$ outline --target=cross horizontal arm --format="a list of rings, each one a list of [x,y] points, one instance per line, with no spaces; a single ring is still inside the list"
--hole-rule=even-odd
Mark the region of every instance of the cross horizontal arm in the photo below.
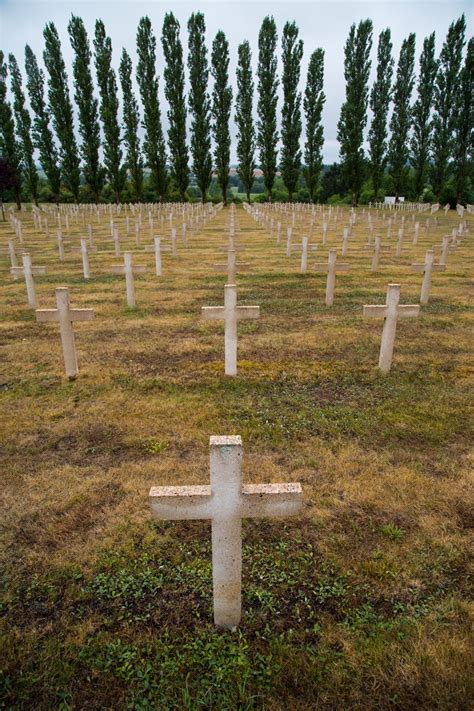
[[[123,265],[112,265],[111,268],[111,272],[115,274],[123,274],[125,270]]]
[[[276,484],[254,485],[244,485],[242,488],[242,516],[248,518],[259,517],[272,517],[296,515],[300,511],[303,500],[303,492],[300,483],[294,484]]]
[[[412,271],[419,273],[421,273],[425,271],[426,269],[426,265],[424,264],[412,264],[411,267]]]
[[[225,318],[225,308],[220,306],[211,306],[209,307],[202,307],[201,314],[204,319],[211,320],[221,320]]]
[[[150,489],[149,498],[152,514],[155,518],[165,520],[178,520],[211,519],[214,514],[211,492],[211,487],[208,485],[200,486],[175,486],[153,487]]]
[[[363,310],[363,315],[367,317],[385,317],[387,314],[387,307],[384,305],[364,305]]]
[[[420,305],[399,305],[397,308],[397,312],[399,317],[415,317],[419,315],[420,309]]]
[[[76,309],[71,309],[69,313],[70,319],[72,321],[86,321],[93,320],[95,315],[93,309],[89,308],[80,308]]]
[[[37,322],[55,322],[59,321],[59,313],[57,309],[43,309],[39,310],[35,310]]]
[[[326,263],[317,263],[313,265],[316,272],[326,272],[327,274],[328,268],[328,264]]]
[[[242,320],[256,319],[260,317],[260,306],[237,306],[236,309],[236,313],[237,319]]]

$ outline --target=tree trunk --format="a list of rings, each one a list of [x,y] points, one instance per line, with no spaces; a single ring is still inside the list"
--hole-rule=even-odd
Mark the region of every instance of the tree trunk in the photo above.
[[[246,195],[247,193],[247,201],[250,205],[250,189],[247,188]]]
[[[355,190],[352,190],[352,207],[356,207],[357,205],[357,194]]]
[[[21,195],[19,187],[16,187],[15,190],[15,196],[17,207],[18,210],[21,211]]]

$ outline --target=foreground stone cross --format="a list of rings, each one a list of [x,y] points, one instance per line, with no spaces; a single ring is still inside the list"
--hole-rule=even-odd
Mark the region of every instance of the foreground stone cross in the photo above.
[[[202,318],[209,320],[225,320],[225,374],[233,376],[237,375],[237,321],[260,318],[260,306],[237,306],[237,288],[235,284],[227,284],[225,287],[223,307],[202,307]]]
[[[72,326],[72,322],[77,321],[92,320],[94,317],[94,310],[89,308],[71,309],[70,306],[69,291],[67,287],[60,287],[56,289],[56,295],[57,309],[44,309],[36,310],[36,317],[38,322],[59,322],[65,367],[66,374],[70,380],[75,379],[78,373],[78,368],[74,336],[74,332]]]
[[[233,629],[239,624],[241,617],[242,518],[271,517],[296,515],[300,511],[303,497],[302,487],[299,483],[289,484],[242,485],[242,445],[240,436],[210,436],[210,486],[152,487],[149,495],[152,517],[161,520],[182,520],[205,519],[212,521],[212,560],[214,623],[220,627]]]
[[[26,284],[28,303],[31,308],[36,309],[37,303],[35,287],[33,275],[42,275],[46,273],[46,267],[40,266],[32,267],[31,258],[29,254],[25,253],[22,256],[23,267],[12,267],[11,272],[13,276],[24,275]]]
[[[365,305],[363,308],[363,315],[367,317],[380,317],[384,318],[384,322],[379,360],[379,368],[384,374],[390,371],[393,355],[397,321],[398,317],[418,317],[420,310],[420,305],[399,305],[400,293],[400,284],[389,284],[387,292],[386,305]]]
[[[422,304],[427,304],[429,300],[429,295],[431,283],[432,273],[434,271],[436,272],[445,271],[446,268],[444,264],[434,264],[434,250],[427,250],[425,257],[425,264],[412,264],[411,266],[413,271],[425,273],[424,274],[421,291],[420,302]]]
[[[128,252],[124,252],[124,265],[112,265],[112,272],[116,274],[125,274],[127,298],[127,305],[132,308],[135,307],[134,273],[146,273],[146,266],[134,266],[132,260],[132,253],[127,251]]]
[[[315,270],[319,272],[323,272],[327,273],[326,296],[326,300],[325,302],[327,306],[333,306],[336,269],[337,270],[344,271],[349,271],[350,265],[346,263],[336,265],[337,255],[337,250],[332,248],[329,252],[327,264],[322,263],[318,263],[314,265]]]

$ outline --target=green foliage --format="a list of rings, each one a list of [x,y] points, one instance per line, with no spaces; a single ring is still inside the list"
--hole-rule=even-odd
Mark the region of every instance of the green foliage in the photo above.
[[[401,541],[405,535],[405,531],[401,528],[392,523],[387,523],[389,524],[384,525],[381,530],[383,535],[393,541]]]
[[[324,170],[321,182],[321,192],[320,196],[322,202],[326,202],[332,196],[339,195],[345,195],[347,192],[347,184],[342,164],[334,163]]]
[[[17,134],[19,138],[19,148],[26,180],[30,195],[34,203],[37,204],[38,194],[38,176],[34,159],[34,148],[31,136],[31,118],[29,112],[25,106],[25,98],[22,87],[22,77],[16,59],[13,54],[9,54],[9,64],[11,79],[11,86],[14,99],[13,106],[16,124]]]
[[[164,18],[162,34],[162,45],[166,63],[164,68],[165,94],[169,106],[168,113],[169,128],[168,133],[168,140],[171,162],[171,177],[176,185],[181,201],[185,200],[189,177],[187,137],[186,132],[186,115],[185,84],[183,54],[182,44],[180,38],[180,26],[178,21],[172,13],[167,13]]]
[[[255,162],[254,158],[255,150],[255,131],[253,119],[253,101],[254,85],[251,64],[251,49],[247,40],[238,46],[237,87],[235,120],[237,127],[237,154],[239,175],[246,193],[247,201],[250,201],[250,193],[254,180]]]
[[[104,170],[100,163],[99,155],[100,141],[100,131],[98,115],[98,102],[94,95],[94,89],[90,65],[92,56],[85,27],[81,18],[72,15],[68,28],[71,44],[75,54],[73,66],[75,93],[74,97],[78,111],[79,121],[79,131],[82,138],[81,151],[83,162],[83,171],[86,183],[90,186],[96,202],[99,202],[100,195],[104,182]]]
[[[391,33],[388,28],[379,34],[377,57],[377,75],[370,94],[370,106],[373,116],[368,138],[370,146],[369,150],[370,156],[370,167],[375,199],[377,200],[387,160],[386,154],[387,148],[387,118],[391,94],[391,83],[394,61],[391,54],[392,50]]]
[[[344,73],[346,82],[346,99],[342,106],[338,127],[337,137],[340,143],[340,152],[347,181],[351,192],[352,204],[356,205],[364,177],[365,167],[363,145],[364,129],[367,122],[368,90],[368,80],[371,66],[370,55],[372,43],[372,21],[368,19],[360,22],[356,30],[355,24],[352,25],[345,47]]]
[[[277,164],[277,149],[278,137],[276,117],[278,80],[277,75],[277,59],[275,54],[277,41],[277,34],[276,25],[273,17],[267,16],[263,20],[259,35],[258,88],[258,105],[257,142],[260,153],[260,166],[264,176],[265,184],[270,201],[272,200],[272,192],[276,174]]]
[[[156,65],[156,39],[153,32],[150,19],[146,16],[140,19],[137,31],[137,52],[138,56],[137,71],[137,78],[143,106],[143,125],[145,129],[145,135],[143,147],[146,158],[146,164],[151,172],[151,178],[157,194],[162,201],[166,196],[168,180],[166,164],[166,150],[161,123],[161,113],[158,94],[159,84],[155,69]]]
[[[467,194],[467,182],[468,172],[470,166],[470,178],[473,178],[474,157],[473,153],[474,141],[474,38],[470,38],[467,47],[465,62],[460,74],[460,85],[458,95],[458,103],[455,122],[454,161],[454,170],[456,190],[456,203],[468,197],[467,202],[472,201]],[[469,167],[469,158],[472,162]]]
[[[190,86],[189,99],[189,105],[192,117],[191,132],[191,151],[193,159],[193,170],[202,198],[202,202],[206,201],[208,188],[212,178],[211,135],[210,102],[208,91],[208,78],[209,72],[205,39],[205,22],[203,13],[198,12],[192,14],[188,22],[188,65]]]
[[[224,33],[220,30],[216,35],[212,46],[211,71],[214,81],[211,112],[213,119],[213,130],[215,146],[214,157],[216,170],[224,204],[227,205],[227,192],[229,179],[230,159],[230,147],[231,143],[229,125],[232,101],[232,89],[229,85],[228,67],[229,63],[229,45]]]
[[[75,200],[78,201],[79,195],[80,173],[80,162],[74,130],[73,109],[69,94],[67,74],[58,33],[54,23],[46,23],[43,33],[45,41],[45,49],[43,53],[44,62],[49,75],[48,84],[48,91],[49,105],[53,119],[53,123],[60,145],[62,175],[64,182],[74,196]]]
[[[306,123],[306,137],[304,157],[305,164],[303,171],[311,202],[315,201],[318,191],[323,163],[322,150],[324,143],[323,127],[321,120],[323,107],[326,99],[323,89],[324,75],[324,50],[319,48],[312,53],[309,62],[304,101],[304,108]]]
[[[431,129],[430,116],[433,99],[434,84],[437,70],[437,62],[434,55],[435,51],[435,32],[424,39],[423,48],[419,64],[419,74],[417,88],[417,98],[412,108],[413,128],[413,133],[411,141],[411,163],[415,171],[414,180],[414,189],[416,200],[421,198],[427,175]]]
[[[434,91],[434,114],[432,122],[432,179],[433,189],[438,202],[448,177],[449,158],[453,155],[458,104],[457,98],[459,91],[459,79],[462,57],[462,51],[465,41],[465,34],[466,24],[464,14],[450,25],[439,59]]]
[[[408,134],[411,124],[411,117],[410,100],[414,83],[415,34],[411,33],[403,42],[401,47],[394,90],[394,95],[393,99],[394,105],[390,126],[391,132],[388,154],[389,169],[394,183],[394,191],[396,200],[403,193],[406,188],[408,170],[407,166],[409,154]]]
[[[297,91],[300,77],[300,68],[303,51],[303,41],[298,39],[298,29],[295,23],[287,22],[284,27],[282,41],[282,50],[283,72],[282,77],[283,97],[281,138],[282,142],[280,165],[282,177],[291,201],[299,180],[301,164],[300,138],[302,129],[301,116],[301,94]]]
[[[9,103],[6,98],[7,89],[6,80],[8,71],[4,58],[3,51],[0,50],[0,152],[6,164],[8,176],[7,184],[13,187],[15,194],[18,209],[21,209],[21,156],[20,147],[15,138],[15,129],[12,111]]]
[[[119,75],[122,89],[123,103],[124,141],[127,150],[126,159],[126,164],[127,168],[130,173],[133,190],[133,195],[135,199],[141,200],[143,192],[143,162],[140,149],[140,141],[138,133],[140,121],[138,104],[133,91],[132,78],[132,60],[125,49],[123,47],[119,69]]]
[[[49,126],[50,116],[44,98],[44,73],[39,69],[36,57],[30,47],[25,45],[25,68],[27,76],[27,86],[31,107],[34,113],[32,136],[35,146],[39,151],[41,165],[48,179],[53,200],[58,202],[60,186],[60,175],[59,160],[52,133]]]
[[[97,20],[95,26],[94,48],[95,52],[95,64],[100,97],[100,117],[102,122],[104,137],[103,148],[106,173],[113,191],[116,204],[120,202],[120,195],[126,181],[126,168],[122,163],[122,157],[120,127],[118,121],[118,113],[119,109],[118,94],[115,72],[111,66],[112,58],[112,46],[111,39],[106,34],[105,27],[102,20]]]

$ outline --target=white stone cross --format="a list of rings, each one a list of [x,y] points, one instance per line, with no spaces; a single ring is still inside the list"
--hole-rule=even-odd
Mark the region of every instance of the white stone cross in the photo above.
[[[287,246],[286,253],[287,257],[291,257],[292,245],[292,227],[288,227],[287,230]],[[293,216],[294,218],[294,213]]]
[[[298,514],[304,497],[300,483],[284,484],[242,485],[242,445],[240,436],[210,436],[210,485],[196,486],[171,486],[151,487],[149,495],[152,517],[159,520],[191,520],[200,519],[211,520],[214,624],[221,628],[235,629],[241,619],[242,528],[242,518],[286,517]]]
[[[11,268],[14,268],[18,267],[18,263],[15,248],[15,244],[13,240],[8,240],[8,251],[10,259]],[[13,273],[14,280],[18,279],[19,274]]]
[[[396,249],[396,257],[400,257],[401,255],[401,251],[403,242],[404,234],[404,230],[402,226],[398,231],[398,239]]]
[[[86,239],[82,238],[80,240],[80,248],[81,252],[83,269],[83,273],[84,279],[89,279],[90,277],[89,261],[88,256],[88,252],[87,243]]]
[[[346,263],[336,265],[337,257],[337,249],[330,249],[328,256],[328,263],[318,263],[314,265],[315,271],[327,273],[326,294],[326,306],[332,306],[334,299],[335,276],[337,270],[344,271],[349,271],[350,265]]]
[[[60,262],[65,260],[65,256],[64,243],[61,231],[57,231],[57,242],[58,246],[59,258]]]
[[[36,309],[37,307],[37,303],[35,287],[33,275],[41,275],[46,273],[46,267],[42,266],[32,267],[31,258],[29,254],[25,253],[22,256],[23,267],[12,267],[11,272],[13,276],[24,275],[26,284],[28,303],[31,308]]]
[[[374,249],[373,253],[371,267],[371,272],[377,272],[379,268],[380,255],[382,251],[387,251],[391,248],[387,247],[382,247],[381,242],[381,236],[376,234],[374,244],[365,245],[367,249]]]
[[[127,305],[132,308],[135,307],[134,273],[146,273],[146,266],[133,266],[132,253],[128,251],[124,253],[124,265],[112,265],[112,272],[116,274],[125,274],[127,298]]]
[[[227,272],[228,276],[227,284],[236,284],[236,275],[238,269],[247,268],[249,264],[236,261],[236,249],[229,249],[227,252],[228,257],[227,264],[214,264],[213,267],[214,271],[221,272]]]
[[[425,257],[425,264],[412,264],[411,266],[413,271],[418,272],[423,272],[424,276],[422,284],[420,300],[420,304],[427,304],[429,300],[429,296],[432,274],[433,271],[438,272],[445,271],[445,264],[434,264],[434,250],[427,250]]]
[[[379,359],[379,368],[384,373],[388,373],[391,367],[395,338],[397,322],[398,317],[416,317],[419,315],[420,305],[399,305],[400,293],[400,284],[389,284],[387,292],[386,305],[365,305],[363,308],[363,315],[367,317],[380,317],[384,318],[384,322]]]
[[[75,379],[78,373],[78,369],[73,327],[72,322],[77,321],[92,320],[94,317],[94,310],[89,308],[74,309],[70,309],[69,291],[67,287],[60,287],[56,289],[56,295],[57,309],[44,309],[36,310],[36,317],[38,322],[59,322],[66,376],[71,380]]]
[[[112,233],[112,238],[114,242],[114,254],[116,257],[120,256],[121,252],[120,247],[120,238],[118,228],[114,227],[113,226]],[[111,220],[112,224],[114,223]]]
[[[449,249],[450,236],[446,235],[442,238],[441,253],[439,263],[442,265],[446,265],[447,261],[447,257]]]
[[[345,227],[347,228],[344,228],[342,245],[342,249],[341,253],[344,258],[347,254],[347,251],[349,235],[349,228]]]
[[[209,320],[225,320],[225,374],[233,376],[237,375],[237,321],[260,318],[260,306],[237,306],[237,288],[235,284],[225,284],[224,303],[224,307],[202,307],[202,318]]]

